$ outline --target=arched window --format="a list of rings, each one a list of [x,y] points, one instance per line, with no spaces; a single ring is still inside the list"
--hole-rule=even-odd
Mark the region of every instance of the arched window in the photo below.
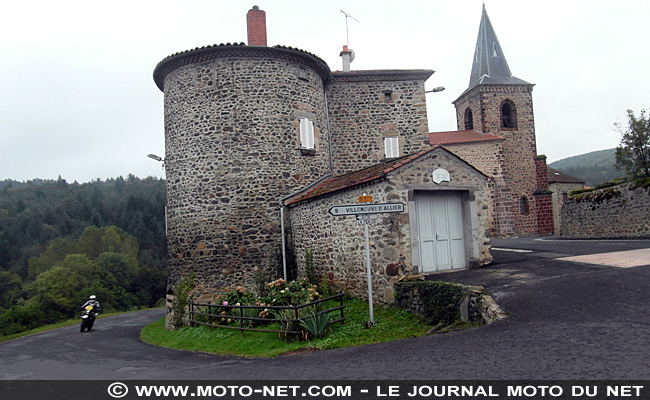
[[[517,118],[516,109],[514,103],[510,100],[505,100],[501,106],[501,129],[517,129]]]
[[[520,211],[522,215],[528,215],[529,213],[529,207],[528,200],[526,196],[522,196],[520,200]]]
[[[473,121],[473,114],[470,108],[468,107],[465,111],[464,118],[464,122],[465,130],[475,129],[474,128]]]

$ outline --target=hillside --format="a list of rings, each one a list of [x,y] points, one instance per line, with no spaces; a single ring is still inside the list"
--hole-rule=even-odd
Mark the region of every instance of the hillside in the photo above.
[[[152,178],[140,179],[130,174],[126,179],[120,177],[103,181],[98,180],[88,183],[68,183],[62,178],[56,181],[39,179],[22,183],[6,179],[0,182],[4,185],[0,190],[0,271],[12,271],[26,279],[28,274],[28,260],[43,253],[49,244],[57,238],[76,238],[89,226],[101,227],[116,226],[135,237],[140,245],[140,263],[166,269],[167,254],[165,234],[165,180]]]
[[[585,181],[585,186],[593,187],[602,182],[607,181],[624,176],[624,172],[616,169],[615,164],[615,148],[596,151],[559,160],[549,164],[549,166]]]

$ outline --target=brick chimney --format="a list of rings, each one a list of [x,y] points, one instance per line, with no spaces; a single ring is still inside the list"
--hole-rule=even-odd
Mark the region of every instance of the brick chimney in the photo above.
[[[247,16],[248,45],[263,46],[267,46],[266,21],[266,13],[257,6],[256,5],[248,11]]]

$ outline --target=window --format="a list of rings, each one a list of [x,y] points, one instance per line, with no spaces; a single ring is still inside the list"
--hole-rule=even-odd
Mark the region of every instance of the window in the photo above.
[[[496,42],[493,43],[492,52],[492,57],[499,57],[499,52],[498,54],[497,46]]]
[[[464,120],[465,130],[467,130],[474,129],[473,120],[473,114],[470,108],[468,107],[465,111]]]
[[[392,90],[382,90],[383,96],[383,100],[386,101],[391,101],[392,99]]]
[[[315,149],[314,140],[314,125],[313,120],[306,118],[300,117],[300,133],[301,149],[306,149],[311,150]]]
[[[307,71],[305,67],[299,67],[298,70],[298,78],[304,80],[308,80]]]
[[[396,136],[384,137],[385,157],[388,158],[395,158],[399,157],[399,137]]]
[[[501,106],[501,129],[517,129],[517,122],[516,109],[514,103],[510,100],[505,100]]]
[[[523,196],[522,196],[520,200],[520,210],[522,215],[528,215],[529,213],[529,206],[527,197]]]

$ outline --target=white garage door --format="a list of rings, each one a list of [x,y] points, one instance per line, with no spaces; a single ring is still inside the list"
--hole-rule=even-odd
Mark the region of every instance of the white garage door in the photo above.
[[[462,197],[460,192],[448,191],[440,192],[419,192],[416,196],[416,207],[419,244],[420,272],[430,272],[455,269],[461,269],[466,267],[462,211]]]

